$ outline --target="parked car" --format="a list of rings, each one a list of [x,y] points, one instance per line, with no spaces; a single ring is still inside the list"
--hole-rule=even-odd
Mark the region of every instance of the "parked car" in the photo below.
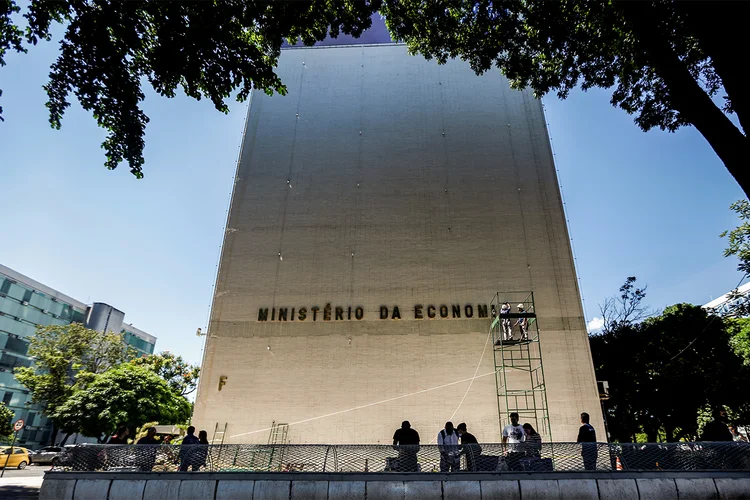
[[[48,446],[31,453],[30,457],[31,463],[38,464],[50,464],[54,465],[62,452],[63,448],[58,446]]]
[[[19,469],[24,469],[30,462],[28,450],[22,447],[16,447],[4,446],[0,448],[0,468],[5,467],[16,467]]]

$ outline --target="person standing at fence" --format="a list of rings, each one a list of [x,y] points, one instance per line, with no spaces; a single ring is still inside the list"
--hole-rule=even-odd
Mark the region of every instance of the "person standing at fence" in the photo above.
[[[437,442],[440,453],[440,472],[456,472],[460,470],[460,450],[458,444],[458,435],[455,431],[451,421],[445,423],[445,428],[438,433]]]
[[[125,426],[119,426],[115,434],[108,440],[107,444],[115,444],[119,445],[128,444],[127,439],[129,435],[129,429]]]
[[[417,431],[411,427],[410,422],[406,420],[402,422],[401,428],[397,429],[393,436],[393,447],[399,451],[399,459],[398,470],[405,472],[417,472],[417,454],[419,450],[420,437]]]
[[[713,420],[705,425],[702,436],[702,441],[716,442],[729,441],[733,441],[734,438],[727,425],[727,412],[722,408],[713,410]]]
[[[526,457],[532,457],[539,458],[541,457],[542,441],[540,434],[538,434],[530,423],[524,423],[523,427],[525,435],[524,448]]]
[[[471,471],[478,471],[477,465],[478,459],[481,453],[481,448],[475,436],[467,431],[467,424],[462,422],[457,426],[456,430],[460,438],[461,445],[460,449],[460,453],[466,456],[466,463],[467,467],[466,470]]]
[[[195,445],[199,444],[200,442],[199,438],[194,435],[195,429],[194,425],[187,428],[187,435],[183,439],[179,454],[180,464],[180,471],[187,471],[189,466],[193,472],[198,470],[195,461]]]
[[[590,417],[588,413],[584,412],[580,416],[580,421],[582,425],[579,429],[577,440],[576,443],[582,443],[582,456],[585,470],[596,470],[596,466],[598,454],[596,442],[597,441],[596,432],[592,425],[589,423]]]
[[[146,472],[152,472],[156,460],[157,450],[157,446],[160,442],[155,439],[156,432],[156,428],[152,427],[148,427],[146,435],[137,441],[136,445],[148,445],[143,448],[137,448],[136,450],[137,464],[140,470]]]
[[[523,455],[521,446],[525,439],[525,434],[523,428],[519,423],[519,416],[517,412],[513,412],[509,415],[511,423],[503,428],[502,435],[502,442],[507,445],[507,450],[506,457],[508,464],[509,470],[520,470],[520,460]]]
[[[198,437],[199,441],[198,445],[195,448],[193,464],[194,466],[193,470],[200,470],[201,467],[205,467],[207,465],[209,449],[209,443],[207,439],[207,431],[201,430]]]

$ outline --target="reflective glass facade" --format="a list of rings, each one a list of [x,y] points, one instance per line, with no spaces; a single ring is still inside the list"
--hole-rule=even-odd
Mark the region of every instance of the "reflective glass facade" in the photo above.
[[[124,342],[135,350],[137,357],[142,357],[154,353],[155,344],[146,339],[142,338],[128,325],[125,325],[122,330],[124,337]]]
[[[15,413],[14,420],[21,418],[25,420],[25,428],[18,434],[18,444],[33,449],[47,444],[52,430],[51,422],[42,415],[40,406],[30,404],[30,392],[15,379],[13,372],[16,367],[29,366],[34,362],[28,355],[29,339],[35,333],[37,326],[64,325],[74,322],[86,324],[89,306],[64,295],[1,265],[0,266],[0,397]],[[136,350],[138,356],[153,354],[155,345],[155,338],[129,325],[121,325],[125,342]]]
[[[52,426],[41,413],[41,407],[29,404],[30,392],[17,382],[13,374],[14,367],[31,366],[32,361],[28,354],[29,339],[34,333],[37,326],[64,325],[73,322],[84,322],[86,313],[85,305],[69,303],[38,290],[3,273],[0,273],[0,394],[5,402],[15,413],[14,419],[23,418],[26,424],[25,429],[19,433],[19,444],[29,447],[35,447],[47,442]]]

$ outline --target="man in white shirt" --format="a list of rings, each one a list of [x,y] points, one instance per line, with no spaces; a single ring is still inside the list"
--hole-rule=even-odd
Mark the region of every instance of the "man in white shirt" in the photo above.
[[[510,470],[520,470],[520,460],[523,455],[521,449],[521,445],[525,440],[525,433],[522,426],[519,423],[519,417],[518,413],[514,412],[510,414],[511,424],[504,426],[502,433],[502,442],[507,445],[507,456],[508,465]]]
[[[459,437],[453,426],[452,422],[448,421],[445,425],[444,429],[440,431],[437,437],[437,442],[440,452],[440,472],[456,472],[460,470],[460,456]]]

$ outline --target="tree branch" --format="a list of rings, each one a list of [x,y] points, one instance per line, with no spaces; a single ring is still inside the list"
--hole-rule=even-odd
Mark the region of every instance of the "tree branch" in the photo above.
[[[620,2],[624,17],[637,36],[638,42],[648,63],[654,68],[669,87],[669,96],[672,106],[704,136],[748,197],[750,197],[750,171],[747,167],[747,157],[750,152],[750,144],[747,139],[702,89],[673,50],[668,39],[663,33],[656,9],[649,2]]]

